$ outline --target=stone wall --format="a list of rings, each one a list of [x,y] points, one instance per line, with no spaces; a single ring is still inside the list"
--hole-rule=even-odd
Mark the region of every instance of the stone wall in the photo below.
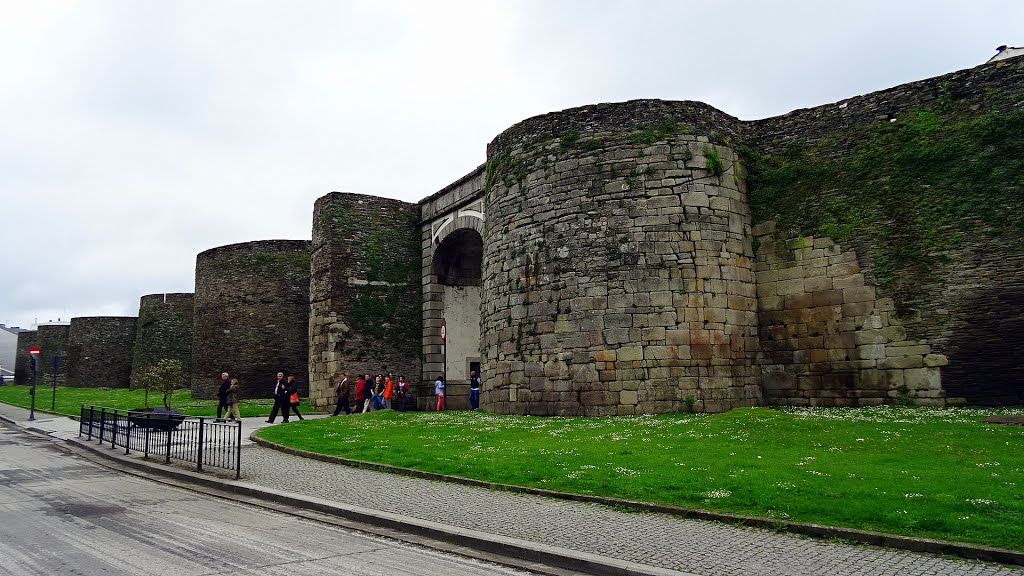
[[[1012,58],[777,117],[747,123],[742,133],[749,150],[770,169],[764,173],[752,168],[750,193],[755,222],[779,221],[780,238],[834,236],[856,254],[864,280],[895,313],[908,340],[948,359],[948,366],[929,370],[927,390],[916,375],[909,389],[934,395],[937,380],[948,401],[987,405],[1024,403],[1024,278],[1024,145],[1019,136],[1024,125],[1024,60]],[[817,401],[828,402],[837,392],[828,386]],[[891,385],[874,391],[891,398]],[[805,388],[798,397],[807,399],[814,394]]]
[[[307,394],[309,290],[310,278],[309,242],[301,240],[268,240],[229,245],[207,250],[197,255],[195,287],[191,384],[193,395],[198,398],[215,398],[221,372],[226,371],[239,380],[242,398],[266,398],[272,396],[275,374],[279,371],[296,375],[303,397]]]
[[[765,399],[768,403],[801,406],[866,406],[901,401],[942,406],[948,400],[941,386],[940,367],[947,364],[946,356],[932,353],[927,341],[910,339],[896,314],[892,299],[879,297],[875,288],[867,285],[855,251],[843,249],[828,238],[799,237],[786,240],[777,240],[774,225],[770,223],[754,227],[753,233],[759,246],[756,262],[760,338]],[[961,404],[965,399],[948,398]]]
[[[129,387],[130,381],[137,317],[77,317],[70,321],[68,353],[66,367],[66,385],[73,387]]]
[[[137,373],[155,364],[162,359],[176,360],[181,363],[183,373],[190,378],[192,373],[191,365],[194,295],[190,293],[147,294],[140,298],[139,312],[132,364],[132,373]]]
[[[420,306],[418,209],[416,205],[395,200],[348,193],[334,192],[318,199],[314,207],[311,262],[312,278],[309,301],[308,341],[311,404],[318,409],[330,409],[335,399],[331,379],[334,373],[344,370],[355,383],[357,373],[391,373],[405,375],[408,381],[417,382],[420,377],[419,335],[421,331]]]
[[[688,102],[637,101],[575,109],[530,119],[498,136],[488,147],[485,208],[482,320],[484,347],[482,406],[494,412],[569,415],[605,415],[666,412],[685,410],[719,411],[761,403],[760,371],[757,365],[757,304],[745,186],[730,140],[737,131],[736,120],[703,104]]]
[[[32,383],[32,372],[30,367],[28,351],[30,346],[38,345],[38,332],[34,330],[30,331],[25,331],[18,334],[14,381],[17,385],[28,385]]]
[[[56,385],[63,386],[66,382],[66,368],[68,357],[68,350],[70,330],[70,324],[43,324],[38,326],[37,332],[38,342],[42,352],[38,361],[38,377],[40,383],[52,384],[54,375],[53,360],[55,356],[59,358],[61,364],[56,373]]]

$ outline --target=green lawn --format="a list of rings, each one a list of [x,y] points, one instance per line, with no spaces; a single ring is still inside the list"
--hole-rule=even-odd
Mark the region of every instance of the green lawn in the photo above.
[[[132,409],[144,407],[144,391],[121,388],[104,389],[92,388],[57,387],[57,399],[54,411],[61,414],[78,415],[82,404],[121,409]],[[176,390],[172,398],[172,407],[185,414],[195,416],[216,416],[216,400],[207,400],[193,399],[189,389]],[[31,386],[0,386],[0,402],[29,408],[31,399],[29,392]],[[243,418],[269,415],[272,408],[271,399],[263,400],[247,400],[240,402],[240,413]],[[52,396],[52,387],[37,386],[36,409],[50,411]],[[149,396],[149,406],[162,408],[162,395],[151,392]],[[302,404],[299,411],[308,411],[308,405]]]
[[[993,410],[881,407],[858,409],[739,409],[721,414],[685,414],[632,417],[576,418],[501,416],[478,412],[400,413],[390,411],[301,422],[294,426],[265,428],[258,433],[267,440],[321,453],[497,482],[817,523],[978,543],[1024,551],[1024,427],[981,423],[991,413],[1024,413],[1022,409]]]

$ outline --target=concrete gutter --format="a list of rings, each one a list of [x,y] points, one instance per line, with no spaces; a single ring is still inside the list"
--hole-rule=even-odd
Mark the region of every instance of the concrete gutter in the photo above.
[[[315,453],[289,447],[262,439],[254,432],[250,437],[254,443],[289,454],[326,462],[432,480],[574,501],[593,503],[614,507],[666,514],[686,518],[705,520],[799,534],[822,539],[836,539],[876,546],[939,555],[952,555],[963,558],[1014,565],[1024,565],[1024,552],[963,542],[955,542],[815,524],[689,508],[624,499],[562,492],[523,486],[497,483],[406,468]]]

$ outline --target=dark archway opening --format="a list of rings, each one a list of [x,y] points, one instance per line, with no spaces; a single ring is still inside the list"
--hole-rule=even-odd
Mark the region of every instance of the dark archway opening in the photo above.
[[[448,286],[480,286],[482,274],[483,241],[479,233],[472,229],[460,229],[449,234],[440,244],[435,251],[433,262],[433,272],[437,277],[440,284]]]

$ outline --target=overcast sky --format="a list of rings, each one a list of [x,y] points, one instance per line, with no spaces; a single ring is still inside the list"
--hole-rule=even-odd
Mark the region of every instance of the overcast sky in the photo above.
[[[193,291],[196,253],[220,245],[262,239],[309,239],[314,199],[334,190],[370,194],[416,202],[483,163],[486,144],[505,128],[530,116],[591,103],[647,98],[701,100],[743,119],[764,118],[982,64],[999,44],[1024,45],[1024,3],[1017,0],[806,2],[549,0],[545,1],[290,1],[0,0],[0,289],[0,323],[23,326],[74,316],[136,315],[141,294]]]

